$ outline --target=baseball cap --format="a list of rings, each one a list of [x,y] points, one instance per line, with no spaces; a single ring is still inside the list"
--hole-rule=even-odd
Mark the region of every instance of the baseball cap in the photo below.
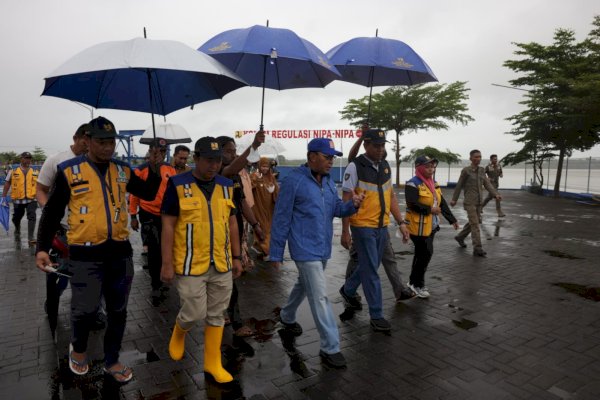
[[[365,132],[363,132],[363,137],[365,142],[367,142],[377,144],[385,143],[387,142],[386,137],[386,132],[380,129],[370,129]]]
[[[196,141],[194,149],[196,157],[216,158],[220,158],[222,156],[222,152],[221,147],[218,142],[216,138],[212,137],[202,137]]]
[[[24,151],[26,152],[21,153],[20,157],[23,158],[32,158],[32,154],[30,152]]]
[[[89,122],[89,130],[87,133],[90,137],[95,138],[101,139],[108,138],[116,138],[117,134],[114,124],[109,120],[101,116],[94,119]]]
[[[319,152],[327,155],[342,156],[343,153],[335,149],[334,143],[331,139],[325,138],[316,138],[311,140],[308,144],[308,152]]]
[[[415,166],[418,166],[434,162],[437,166],[438,163],[438,160],[434,158],[429,158],[431,157],[424,155],[420,155],[422,156],[418,156],[415,160]]]

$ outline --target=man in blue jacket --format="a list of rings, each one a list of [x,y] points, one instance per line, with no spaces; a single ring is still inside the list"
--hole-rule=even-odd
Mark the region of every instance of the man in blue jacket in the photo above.
[[[270,259],[274,267],[279,267],[283,259],[285,244],[287,239],[290,254],[298,269],[298,279],[291,292],[286,305],[280,310],[281,324],[296,337],[302,334],[302,328],[296,321],[296,311],[306,296],[320,336],[320,356],[325,363],[336,368],[345,367],[346,361],[340,350],[338,329],[327,294],[324,270],[328,260],[331,256],[333,229],[332,221],[334,217],[342,218],[355,214],[365,195],[356,195],[344,204],[338,195],[335,184],[329,174],[336,156],[342,156],[341,152],[337,151],[332,140],[325,138],[317,138],[308,143],[307,163],[295,169],[283,180],[279,196],[276,204],[271,228]]]

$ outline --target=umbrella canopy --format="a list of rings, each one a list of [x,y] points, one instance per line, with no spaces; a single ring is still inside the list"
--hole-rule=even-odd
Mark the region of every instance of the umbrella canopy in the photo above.
[[[258,155],[278,155],[285,151],[286,149],[281,142],[274,138],[270,135],[265,135],[265,141],[257,148]],[[242,153],[253,143],[254,139],[254,135],[248,134],[240,138],[241,139],[236,139],[236,144],[238,153]]]
[[[177,124],[165,123],[167,124],[159,124],[155,126],[156,137],[165,139],[167,144],[192,143],[192,139],[186,130],[181,125]],[[152,126],[149,126],[144,132],[140,139],[140,143],[145,144],[151,144],[154,139],[154,131]]]
[[[370,88],[368,115],[367,120],[370,120],[370,109],[373,86],[411,85],[437,81],[433,72],[427,64],[412,48],[402,41],[378,37],[376,33],[376,37],[358,37],[342,43],[336,46],[327,52],[327,56],[336,67],[342,75],[341,80],[365,86]]]
[[[358,37],[337,45],[326,53],[328,57],[342,75],[342,80],[370,87],[377,86],[410,85],[436,81],[437,79],[429,66],[413,49],[402,41],[377,37]]]
[[[42,95],[58,97],[86,104],[96,108],[104,108],[146,112],[163,116],[182,108],[213,99],[221,98],[229,92],[246,85],[243,80],[210,57],[196,51],[180,42],[163,40],[152,40],[141,37],[126,41],[107,42],[90,47],[71,58],[45,78],[45,85]]]
[[[323,52],[310,42],[300,37],[291,30],[256,25],[248,28],[228,30],[215,36],[197,49],[213,57],[235,72],[246,81],[249,85],[263,88],[261,119],[261,131],[263,122],[264,106],[264,89],[268,88],[280,90],[297,88],[324,87],[332,81],[340,78],[339,72],[329,61]]]

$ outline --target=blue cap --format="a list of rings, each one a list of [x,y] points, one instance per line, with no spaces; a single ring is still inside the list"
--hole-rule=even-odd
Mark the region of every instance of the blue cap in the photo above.
[[[319,152],[328,155],[341,156],[344,154],[341,152],[336,150],[333,140],[326,138],[316,138],[311,140],[308,144],[308,152]]]

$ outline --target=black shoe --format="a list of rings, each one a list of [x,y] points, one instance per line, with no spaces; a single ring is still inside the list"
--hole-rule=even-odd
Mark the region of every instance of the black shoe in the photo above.
[[[297,322],[291,323],[286,323],[282,321],[280,321],[286,331],[296,337],[302,335],[303,331],[301,326]]]
[[[397,303],[401,301],[410,299],[416,296],[416,294],[413,290],[408,287],[404,287],[401,291],[400,295],[396,300]]]
[[[346,303],[349,307],[347,308],[351,308],[355,310],[362,310],[362,305],[360,300],[356,297],[351,297],[346,294],[344,290],[344,286],[342,286],[339,291],[340,294],[343,298]]]
[[[464,239],[457,237],[453,238],[456,240],[461,248],[466,248],[467,246],[464,241]]]
[[[324,363],[334,368],[342,368],[346,366],[346,361],[344,357],[341,352],[339,352],[332,354],[328,354],[320,350],[319,355]]]
[[[373,330],[383,332],[389,332],[391,329],[391,325],[387,320],[383,318],[378,318],[380,319],[372,319],[370,320],[370,324]]]
[[[473,256],[482,257],[486,257],[487,253],[482,249],[478,248],[473,250]]]

